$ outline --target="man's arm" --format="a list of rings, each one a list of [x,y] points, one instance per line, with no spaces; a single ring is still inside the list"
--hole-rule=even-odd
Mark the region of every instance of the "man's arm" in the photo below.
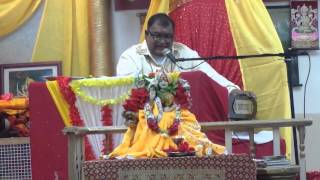
[[[218,83],[222,86],[226,88],[228,88],[227,89],[229,93],[233,90],[237,89],[239,90],[240,88],[232,82],[227,79],[216,71],[213,67],[208,64],[209,63],[203,62],[200,66],[199,65],[197,69],[203,72],[209,76],[212,79]],[[202,62],[200,61],[198,61],[193,64],[198,64]]]
[[[203,60],[197,60],[199,61],[195,61],[182,63],[180,63],[185,65],[189,68],[194,67],[196,67],[190,71],[193,71],[198,70],[203,72],[208,75],[211,79],[215,81],[219,84],[227,89],[229,93],[233,90],[236,89],[240,89],[239,87],[230,81],[220,74],[210,65],[206,62],[201,61]],[[180,57],[187,58],[198,58],[200,57],[198,53],[187,46],[183,44],[179,43],[176,44],[180,47],[181,55]]]

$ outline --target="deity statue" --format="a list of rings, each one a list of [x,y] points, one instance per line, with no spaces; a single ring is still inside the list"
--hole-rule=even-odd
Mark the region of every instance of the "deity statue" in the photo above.
[[[134,158],[157,157],[165,157],[169,155],[168,151],[183,151],[197,153],[197,155],[220,154],[225,152],[224,146],[212,143],[201,130],[201,128],[197,121],[195,116],[189,110],[191,104],[190,89],[188,82],[180,78],[178,73],[167,74],[164,72],[158,72],[148,76],[142,75],[136,79],[136,87],[132,89],[130,96],[123,105],[125,110],[123,116],[126,120],[128,129],[124,136],[123,142],[109,154],[109,158]]]
[[[304,3],[303,6],[299,7],[298,5],[296,10],[293,10],[293,15],[292,19],[296,26],[296,27],[293,28],[294,31],[298,33],[311,33],[317,31],[313,24],[317,17],[315,16],[317,15],[316,10],[313,9],[311,5],[308,8]]]

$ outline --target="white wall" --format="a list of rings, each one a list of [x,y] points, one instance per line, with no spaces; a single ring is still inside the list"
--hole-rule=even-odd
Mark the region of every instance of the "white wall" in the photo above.
[[[29,20],[18,29],[14,32],[6,36],[0,38],[0,64],[17,63],[30,62],[31,60],[32,54],[32,50],[35,43],[35,40],[41,17],[44,5],[44,3],[42,3],[35,13],[32,16]]]
[[[311,127],[307,127],[306,136],[306,150],[307,170],[320,170],[320,156],[318,155],[320,151],[320,147],[318,138],[320,135],[320,92],[320,56],[320,50],[315,51],[309,51],[311,58],[310,63],[308,57],[302,56],[299,57],[299,73],[300,83],[304,86],[300,87],[294,88],[293,92],[294,100],[294,105],[296,117],[303,117],[304,111],[304,93],[306,94],[305,99],[305,113],[307,118],[313,119],[313,124]],[[304,89],[306,84],[306,80],[309,69],[309,62],[311,66],[309,78],[306,88],[306,92]]]
[[[119,11],[115,11],[114,9],[114,5],[112,5],[113,7],[112,22],[113,20],[113,30],[114,38],[113,36],[114,50],[114,60],[115,64],[116,64],[122,52],[131,46],[138,43],[139,42],[140,34],[140,22],[139,18],[136,13],[140,13],[148,11],[146,10],[135,10]]]
[[[306,90],[306,114],[309,114],[320,113],[320,108],[319,104],[320,100],[320,75],[319,77],[320,71],[319,72],[320,66],[320,50],[315,50],[317,51],[309,51],[309,52],[311,59],[309,63],[309,57],[305,56],[299,56],[298,60],[299,66],[299,73],[300,83],[304,86],[300,87],[295,87],[293,93],[294,91],[294,102],[295,110],[296,114],[303,114],[304,87],[306,84],[307,75],[309,70],[309,64],[310,62],[311,64],[309,79],[307,83]]]
[[[319,154],[320,150],[320,146],[317,139],[320,135],[320,106],[318,105],[320,101],[320,53],[319,49],[314,51],[309,51],[311,58],[311,71],[306,93],[306,113],[308,117],[312,117],[314,120],[313,126],[307,128],[306,144],[307,160],[307,170],[320,169],[320,158]],[[30,62],[32,51],[36,34],[38,28],[43,7],[40,7],[33,17],[28,22],[15,32],[6,37],[0,38],[0,64],[22,62]],[[113,51],[115,63],[117,61],[121,53],[126,49],[139,41],[140,30],[139,19],[136,14],[141,12],[145,12],[147,10],[141,10],[137,11],[113,11],[113,30],[114,38],[113,36],[114,47]],[[303,113],[303,98],[305,81],[308,69],[308,58],[300,56],[299,59],[300,82],[302,83],[303,87],[294,88],[293,92],[294,94],[294,103],[296,115],[301,117]]]

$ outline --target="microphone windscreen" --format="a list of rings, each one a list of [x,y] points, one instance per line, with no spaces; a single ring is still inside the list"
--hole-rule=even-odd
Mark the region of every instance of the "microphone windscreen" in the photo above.
[[[162,52],[164,56],[165,54],[165,56],[171,53],[171,50],[167,48],[165,48],[165,50],[164,48]]]

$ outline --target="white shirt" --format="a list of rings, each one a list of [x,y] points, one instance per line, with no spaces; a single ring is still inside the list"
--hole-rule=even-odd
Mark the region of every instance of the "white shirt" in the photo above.
[[[222,86],[227,88],[229,92],[234,89],[240,89],[235,84],[228,80],[217,72],[207,63],[201,60],[177,62],[175,64],[169,60],[171,59],[165,58],[162,63],[158,63],[151,55],[148,49],[146,41],[144,42],[133,46],[126,50],[120,57],[117,66],[117,76],[124,76],[133,75],[135,76],[139,74],[147,74],[159,71],[163,68],[167,72],[171,72],[176,71],[180,72],[191,71],[201,71],[208,75],[212,79],[218,83]],[[200,57],[197,52],[191,49],[185,45],[181,43],[174,42],[172,47],[174,58],[196,58]]]

